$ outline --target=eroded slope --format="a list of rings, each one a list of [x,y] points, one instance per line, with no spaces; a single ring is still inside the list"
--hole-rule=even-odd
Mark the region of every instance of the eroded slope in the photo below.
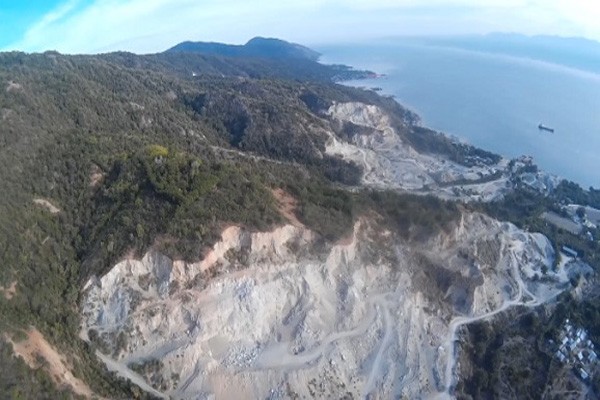
[[[520,231],[510,224],[502,224],[478,214],[465,214],[450,232],[437,234],[421,244],[406,242],[366,217],[356,224],[351,239],[325,247],[316,235],[305,228],[287,225],[270,232],[251,233],[235,226],[226,229],[213,249],[200,263],[175,262],[152,251],[140,260],[124,260],[103,277],[89,281],[84,295],[82,336],[95,342],[117,362],[142,374],[156,389],[176,398],[196,398],[213,394],[218,398],[281,398],[290,396],[327,397],[346,393],[351,399],[373,394],[386,398],[404,395],[410,398],[447,393],[447,386],[453,384],[454,353],[453,342],[456,329],[468,319],[476,319],[518,303],[541,302],[559,292],[562,283],[557,275],[542,284],[527,278],[552,261],[553,249],[544,237]]]
[[[496,161],[474,156],[468,162],[461,164],[453,161],[443,155],[417,151],[408,134],[401,135],[395,127],[391,115],[377,106],[358,102],[333,103],[327,110],[327,114],[332,120],[358,127],[346,135],[331,135],[326,145],[326,154],[339,156],[360,166],[363,170],[362,183],[370,187],[400,189],[410,191],[420,191],[432,193],[445,198],[455,198],[468,201],[477,199],[487,201],[499,198],[509,189],[508,178],[501,173],[506,169],[507,160]],[[420,129],[412,125],[411,130]]]

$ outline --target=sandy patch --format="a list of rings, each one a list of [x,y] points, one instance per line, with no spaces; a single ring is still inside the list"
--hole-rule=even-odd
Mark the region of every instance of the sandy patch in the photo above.
[[[15,353],[19,356],[32,368],[39,368],[38,357],[41,357],[45,362],[45,367],[56,384],[60,386],[68,386],[76,394],[88,398],[92,398],[93,393],[89,386],[73,375],[63,357],[48,343],[40,332],[36,328],[31,328],[27,333],[28,337],[26,340],[16,343],[11,341]]]
[[[11,115],[13,112],[13,110],[5,108],[2,108],[0,112],[0,116],[2,120],[3,121],[7,120]]]
[[[282,189],[273,189],[272,192],[278,203],[278,207],[279,211],[293,226],[300,227],[305,227],[298,219],[295,213],[298,206],[298,201],[288,193]]]
[[[140,120],[140,122],[139,124],[141,128],[148,128],[152,126],[153,122],[152,118],[151,118],[147,116],[143,115]]]
[[[59,213],[61,210],[57,207],[45,199],[38,198],[33,200],[34,204],[36,204],[46,208],[50,213],[55,214]]]
[[[176,100],[178,96],[177,95],[173,90],[169,90],[166,94],[166,98],[169,100],[173,101]]]
[[[136,111],[140,111],[145,109],[145,107],[144,106],[134,102],[129,102],[129,104],[135,112]]]
[[[102,171],[99,166],[93,164],[92,169],[90,176],[90,187],[97,187],[102,181],[104,179],[105,175]]]
[[[22,89],[22,85],[18,83],[11,81],[9,81],[6,87],[6,92],[8,92],[17,91]]]
[[[13,281],[9,287],[7,288],[0,286],[0,293],[2,293],[7,300],[11,300],[14,296],[16,292],[17,281]]]

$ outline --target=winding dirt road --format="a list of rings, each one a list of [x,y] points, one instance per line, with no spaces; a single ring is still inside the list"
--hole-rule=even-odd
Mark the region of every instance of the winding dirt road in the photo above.
[[[456,350],[457,333],[461,326],[490,318],[514,306],[536,307],[547,302],[560,294],[563,290],[550,291],[546,291],[546,297],[540,297],[535,295],[528,290],[519,270],[519,264],[514,253],[510,253],[510,262],[513,269],[513,276],[516,281],[518,291],[515,297],[506,301],[498,308],[481,315],[470,317],[460,316],[453,318],[450,324],[448,338],[443,346],[448,349],[448,353],[445,374],[445,390],[442,394],[450,397],[456,383],[456,373],[455,368],[457,356]],[[518,244],[515,241],[513,245]]]

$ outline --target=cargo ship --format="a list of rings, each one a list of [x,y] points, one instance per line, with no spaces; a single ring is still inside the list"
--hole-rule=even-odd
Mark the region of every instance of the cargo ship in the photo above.
[[[554,129],[550,127],[546,126],[541,123],[538,125],[538,129],[542,131],[545,131],[553,133],[554,131]]]

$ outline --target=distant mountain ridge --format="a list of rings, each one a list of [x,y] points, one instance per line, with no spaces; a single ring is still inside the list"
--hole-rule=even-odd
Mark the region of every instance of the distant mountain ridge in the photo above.
[[[316,61],[320,58],[320,53],[301,45],[284,41],[279,39],[255,37],[243,45],[234,45],[210,42],[195,42],[187,41],[180,43],[165,52],[189,52],[200,53],[208,55],[216,55],[230,57],[246,57],[298,59],[304,59],[312,61]]]

